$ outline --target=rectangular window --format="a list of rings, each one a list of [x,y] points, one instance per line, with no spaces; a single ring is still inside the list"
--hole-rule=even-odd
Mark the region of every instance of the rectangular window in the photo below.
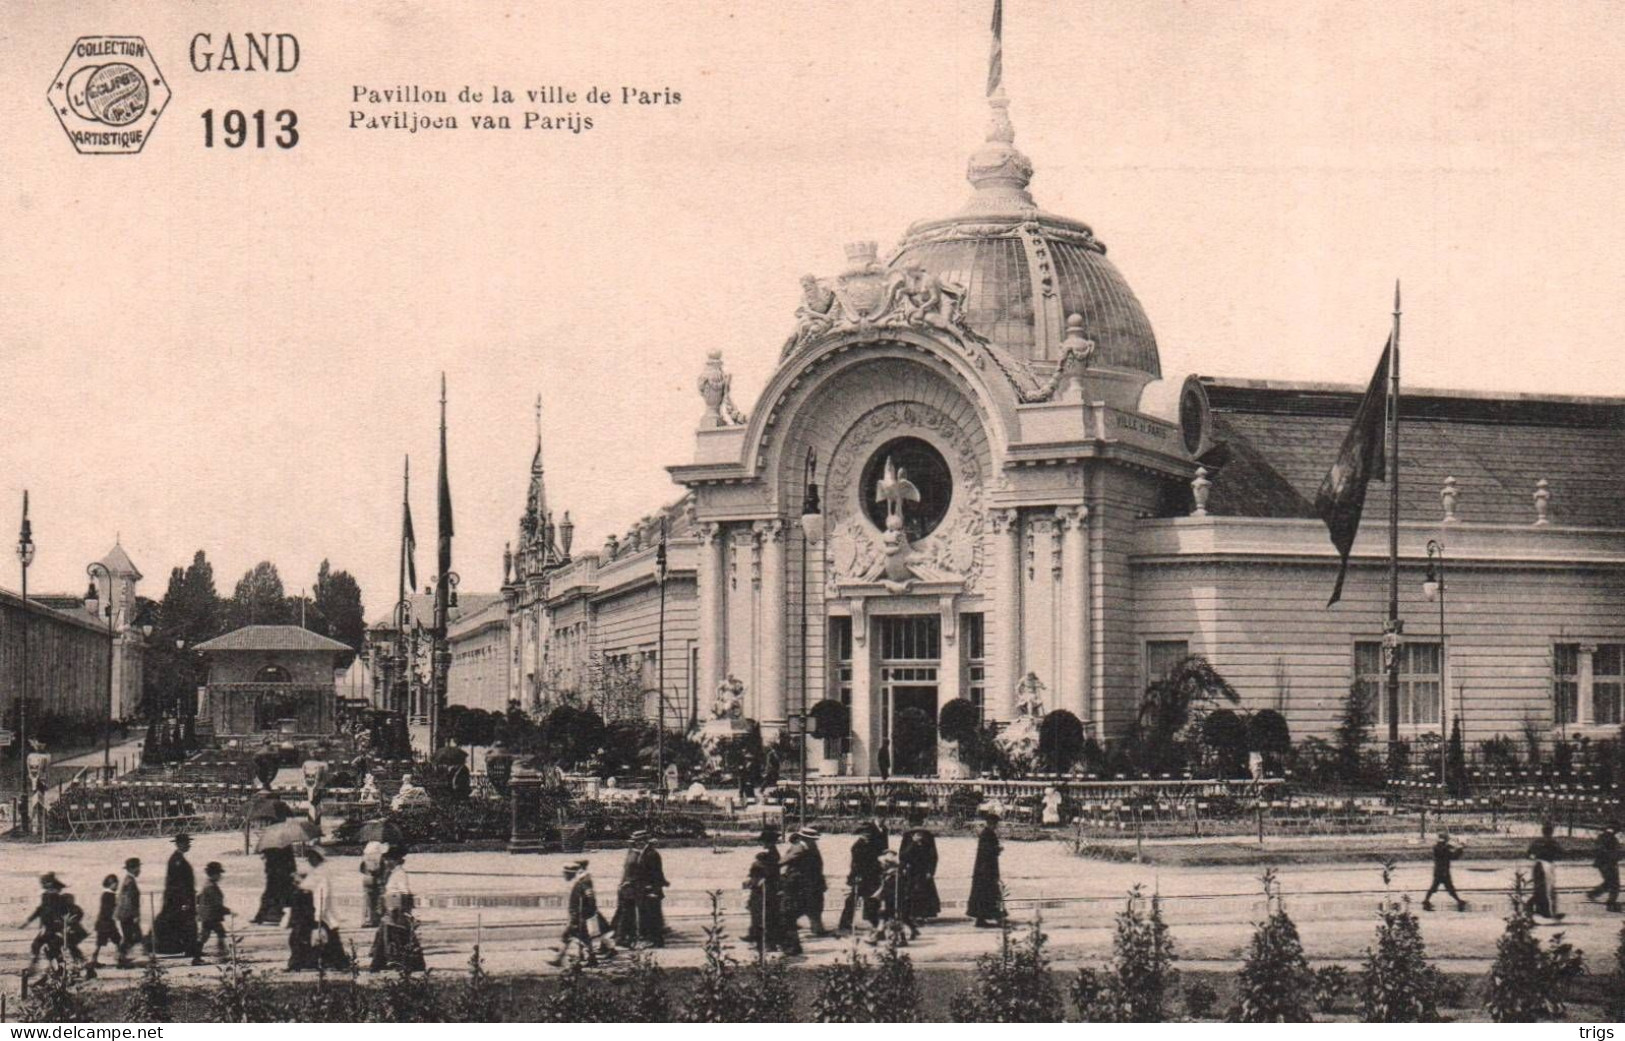
[[[941,636],[941,620],[939,615],[880,616],[877,621],[880,648],[880,660],[885,661],[934,661],[940,658]]]
[[[1399,721],[1401,725],[1427,726],[1440,724],[1440,705],[1442,656],[1439,642],[1409,641],[1399,647]],[[1381,641],[1359,641],[1355,648],[1356,682],[1372,711],[1374,722],[1387,724],[1387,711]]]
[[[1553,657],[1553,724],[1560,726],[1575,724],[1578,720],[1580,681],[1580,670],[1579,666],[1580,648],[1578,644],[1570,643],[1554,644]]]
[[[829,697],[850,708],[852,700],[853,666],[852,618],[848,616],[829,617],[829,651],[831,660]],[[844,752],[846,742],[840,739],[825,739],[824,758],[837,760]]]
[[[1179,663],[1189,656],[1189,645],[1187,640],[1148,640],[1145,645],[1145,673],[1147,685],[1164,680]]]
[[[1592,724],[1618,726],[1622,721],[1622,703],[1625,699],[1625,645],[1619,644],[1598,645],[1593,655],[1592,682]]]
[[[963,686],[965,698],[976,707],[979,720],[985,720],[986,682],[985,639],[984,615],[980,613],[961,614],[960,625],[966,660],[966,666]]]

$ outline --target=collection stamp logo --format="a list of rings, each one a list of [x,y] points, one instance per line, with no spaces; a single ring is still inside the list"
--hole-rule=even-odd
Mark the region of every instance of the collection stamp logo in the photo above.
[[[82,154],[133,154],[141,151],[172,94],[143,38],[132,36],[83,36],[76,40],[47,92],[48,101],[76,150]]]

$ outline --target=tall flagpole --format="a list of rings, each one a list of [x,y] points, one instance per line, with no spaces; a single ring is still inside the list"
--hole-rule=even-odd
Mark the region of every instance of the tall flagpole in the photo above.
[[[1389,587],[1387,622],[1385,626],[1386,704],[1388,723],[1389,763],[1392,770],[1399,739],[1399,724],[1398,720],[1402,623],[1399,616],[1399,530],[1400,500],[1400,337],[1402,308],[1399,282],[1396,278],[1390,358],[1390,385],[1387,440],[1387,464],[1390,501],[1389,532]]]
[[[409,514],[410,459],[407,455],[403,465],[403,501],[402,528],[400,537],[398,595],[394,615],[396,634],[396,661],[402,674],[393,677],[395,690],[390,693],[387,706],[393,711],[398,710],[405,714],[409,713],[411,663],[407,662],[405,641],[407,624],[404,606],[407,602],[407,564],[409,552],[405,522]],[[400,687],[406,685],[406,698],[400,697]]]

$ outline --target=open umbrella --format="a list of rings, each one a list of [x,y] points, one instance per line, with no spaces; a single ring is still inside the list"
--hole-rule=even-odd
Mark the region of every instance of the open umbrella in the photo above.
[[[404,836],[397,825],[388,819],[381,818],[364,823],[358,833],[358,840],[363,843],[378,841],[396,848],[404,844]]]
[[[319,833],[317,827],[308,820],[295,818],[272,824],[261,833],[256,851],[262,852],[272,849],[289,847],[306,843],[317,837]]]

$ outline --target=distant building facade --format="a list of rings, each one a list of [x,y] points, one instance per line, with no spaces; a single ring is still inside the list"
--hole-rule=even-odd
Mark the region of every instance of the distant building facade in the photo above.
[[[353,650],[348,646],[295,625],[249,625],[224,634],[195,647],[208,663],[208,676],[198,717],[208,721],[216,738],[295,737],[324,736],[334,732],[337,725],[337,677]]]
[[[146,642],[137,615],[138,584],[143,577],[121,545],[117,543],[93,568],[99,608],[112,604],[112,631],[109,636],[108,617],[87,612],[82,594],[31,593],[25,609],[20,595],[0,590],[0,699],[7,723],[16,723],[16,702],[22,690],[23,630],[28,628],[28,690],[30,710],[86,723],[104,720],[135,720],[140,716]]]
[[[777,351],[779,363],[748,413],[735,408],[720,351],[711,351],[698,378],[703,405],[692,460],[670,470],[688,495],[592,554],[571,557],[569,516],[556,528],[547,504],[539,437],[517,550],[505,562],[510,695],[529,707],[592,690],[608,664],[629,666],[644,686],[665,658],[667,700],[703,717],[723,689],[771,736],[806,707],[828,698],[848,705],[852,726],[840,770],[869,775],[889,742],[894,771],[930,773],[935,767],[934,725],[945,702],[962,697],[994,724],[1064,708],[1104,743],[1132,732],[1146,686],[1188,655],[1205,655],[1240,691],[1243,711],[1282,710],[1295,738],[1332,733],[1351,690],[1371,702],[1382,734],[1389,710],[1380,697],[1389,485],[1373,483],[1341,604],[1326,606],[1338,560],[1312,502],[1348,428],[1361,388],[1165,376],[1147,314],[1089,225],[1040,210],[1001,94],[985,141],[969,160],[970,197],[956,215],[914,223],[884,261],[872,242],[849,245],[844,272],[806,279],[787,341],[745,349]],[[1625,697],[1625,532],[1618,462],[1625,457],[1625,400],[1407,390],[1402,408],[1400,734],[1437,735],[1459,719],[1469,742],[1531,728],[1544,737],[1619,736]],[[1422,593],[1429,539],[1443,545],[1445,616]],[[669,532],[665,638],[657,635],[656,547],[662,518]],[[812,538],[802,531],[810,462],[821,498]]]

